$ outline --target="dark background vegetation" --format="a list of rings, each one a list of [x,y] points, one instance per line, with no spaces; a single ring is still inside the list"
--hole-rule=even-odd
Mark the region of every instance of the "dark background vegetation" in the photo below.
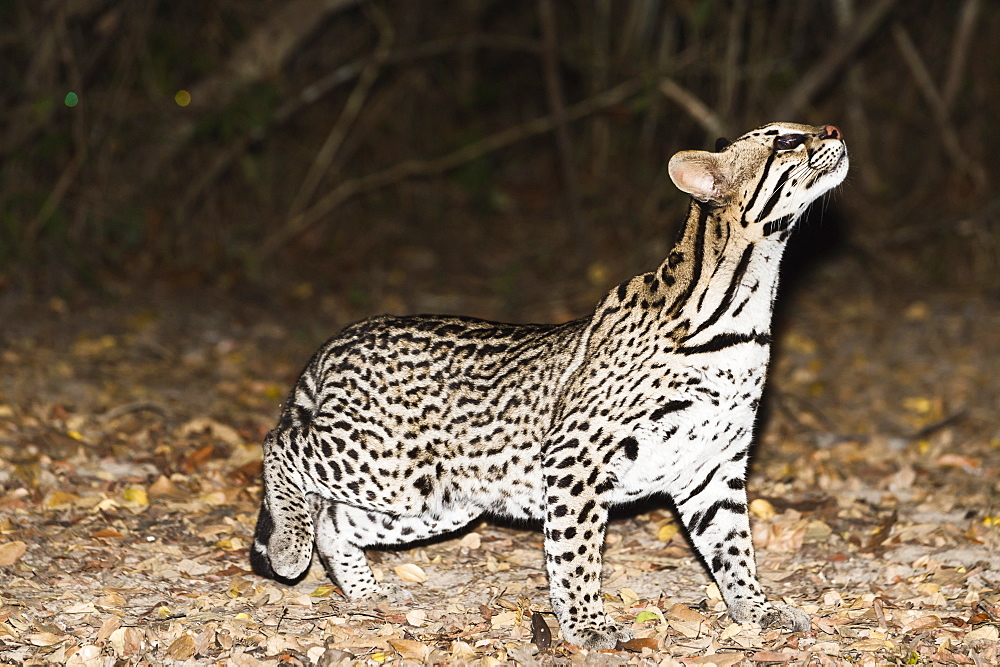
[[[665,0],[507,1],[221,0],[5,0],[0,3],[0,292],[12,298],[143,295],[150,288],[175,294],[208,289],[235,296],[277,296],[305,302],[322,299],[362,311],[440,310],[518,319],[550,319],[577,315],[608,285],[660,261],[686,206],[665,175],[664,163],[677,149],[710,147],[720,133],[733,136],[772,120],[838,124],[847,138],[853,167],[847,184],[815,211],[798,236],[794,263],[809,268],[837,259],[842,277],[882,289],[945,289],[1000,294],[1000,194],[997,189],[1000,12],[995,2],[860,0]]]

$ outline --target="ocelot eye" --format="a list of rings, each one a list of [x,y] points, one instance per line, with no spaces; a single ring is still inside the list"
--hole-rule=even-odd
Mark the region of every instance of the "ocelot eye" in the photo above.
[[[805,136],[801,134],[787,134],[779,136],[774,139],[774,146],[775,150],[791,150],[801,145],[805,141]]]

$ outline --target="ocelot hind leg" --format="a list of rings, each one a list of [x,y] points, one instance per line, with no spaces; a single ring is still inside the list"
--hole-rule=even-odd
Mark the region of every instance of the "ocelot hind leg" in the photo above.
[[[370,546],[403,544],[429,538],[456,530],[466,525],[481,514],[481,510],[470,508],[456,509],[441,517],[396,516],[363,509],[311,495],[310,499],[316,528],[316,548],[322,562],[329,575],[341,588],[346,597],[353,600],[374,599],[388,596],[391,590],[376,581],[363,550]]]

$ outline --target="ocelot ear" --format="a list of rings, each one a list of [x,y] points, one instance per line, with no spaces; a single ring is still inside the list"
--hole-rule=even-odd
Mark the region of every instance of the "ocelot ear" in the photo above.
[[[722,172],[722,166],[714,153],[703,151],[683,151],[673,155],[668,164],[668,172],[673,183],[680,189],[700,201],[707,202],[721,203],[726,191],[726,179]]]

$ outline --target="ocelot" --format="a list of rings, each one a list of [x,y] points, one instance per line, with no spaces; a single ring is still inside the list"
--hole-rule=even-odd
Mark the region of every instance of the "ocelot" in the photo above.
[[[587,648],[608,649],[632,635],[604,614],[601,591],[602,550],[610,507],[657,493],[669,496],[694,545],[709,567],[734,620],[803,632],[811,622],[801,609],[768,603],[758,582],[748,519],[745,485],[748,451],[769,360],[772,310],[782,253],[794,224],[812,202],[841,183],[849,167],[846,148],[838,127],[772,123],[716,147],[716,152],[684,151],[672,156],[667,169],[675,185],[693,198],[676,245],[658,268],[611,289],[588,317],[561,324],[506,324],[449,316],[375,317],[350,325],[319,348],[293,387],[278,423],[264,441],[263,497],[250,560],[257,574],[293,581],[309,568],[314,550],[349,600],[385,595],[365,559],[365,547],[407,543],[458,529],[483,514],[542,520],[551,603],[565,640]]]

